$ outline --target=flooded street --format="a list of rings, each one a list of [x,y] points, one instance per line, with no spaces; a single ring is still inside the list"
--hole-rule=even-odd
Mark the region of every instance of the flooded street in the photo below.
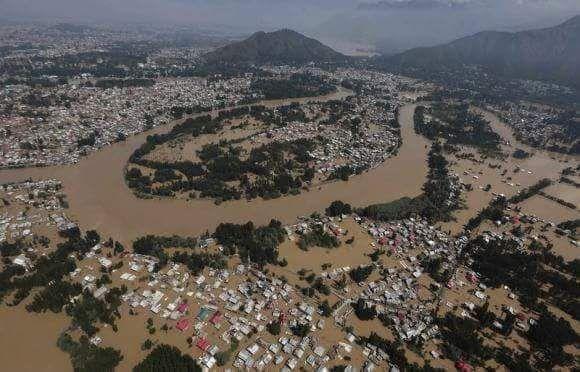
[[[429,141],[415,134],[412,121],[415,105],[406,105],[400,111],[403,145],[398,155],[386,161],[382,165],[348,181],[331,183],[296,196],[290,196],[272,200],[243,200],[224,203],[218,206],[208,199],[191,201],[164,199],[145,200],[136,198],[124,183],[123,170],[127,160],[133,151],[140,146],[150,132],[141,134],[92,154],[80,161],[77,165],[42,168],[0,170],[0,183],[22,180],[30,177],[36,179],[51,177],[62,180],[70,205],[69,214],[78,221],[84,229],[96,229],[104,236],[112,236],[127,244],[133,239],[146,234],[172,235],[196,235],[215,228],[220,222],[243,222],[251,220],[257,223],[266,223],[273,217],[285,222],[291,222],[298,216],[322,210],[334,200],[339,199],[357,206],[392,200],[404,196],[418,195],[424,182],[427,168],[426,161]],[[327,99],[338,98],[347,94],[342,90]],[[167,131],[169,126],[154,128],[155,132]]]

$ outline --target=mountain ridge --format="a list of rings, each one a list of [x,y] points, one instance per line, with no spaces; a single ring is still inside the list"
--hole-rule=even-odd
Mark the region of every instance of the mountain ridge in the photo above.
[[[547,28],[517,32],[485,31],[457,39],[452,42],[431,47],[414,48],[390,57],[385,56],[378,58],[379,65],[402,72],[414,70],[435,71],[468,65],[479,65],[498,75],[513,78],[554,81],[567,85],[580,86],[580,19],[578,15],[556,26]]]
[[[281,29],[281,30],[270,32],[259,31],[253,34],[247,39],[229,44],[206,54],[203,58],[209,63],[295,63],[318,62],[334,62],[347,59],[347,57],[316,40],[289,29]]]

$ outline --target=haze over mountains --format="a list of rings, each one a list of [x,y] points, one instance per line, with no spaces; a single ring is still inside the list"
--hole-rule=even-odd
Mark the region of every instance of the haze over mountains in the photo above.
[[[318,41],[291,30],[285,29],[268,33],[262,31],[257,32],[247,39],[227,45],[207,54],[205,58],[208,63],[215,63],[304,63],[312,61],[323,62],[334,62],[346,59],[346,57]]]
[[[379,52],[394,54],[414,47],[435,45],[484,30],[515,31],[551,26],[580,13],[580,1],[576,0],[291,0],[102,0],[97,2],[90,0],[3,0],[0,19],[13,20],[46,20],[64,22],[110,22],[123,24],[140,23],[194,27],[246,38],[257,30],[271,31],[283,28],[289,28],[326,42],[329,46],[354,45],[375,45]]]
[[[434,47],[415,48],[393,56],[379,56],[374,59],[377,65],[392,71],[410,75],[435,73],[443,71],[451,71],[467,66],[479,66],[500,77],[509,78],[553,81],[569,86],[580,87],[580,19],[580,14],[559,25],[549,28],[517,32],[485,31]],[[241,63],[262,64],[266,63],[283,64],[314,62],[341,62],[350,58],[315,40],[292,30],[285,29],[268,33],[261,31],[244,40],[229,44],[205,55],[206,62],[212,64],[222,63],[231,64]]]
[[[375,45],[377,52],[387,54],[399,53],[411,48],[425,46],[432,46],[451,41],[464,36],[487,30],[507,31],[514,32],[552,26],[580,13],[580,0],[555,0],[551,1],[539,0],[388,0],[370,1],[358,3],[356,9],[331,16],[308,32],[313,36]]]
[[[378,58],[383,65],[395,70],[404,72],[417,71],[435,72],[444,69],[458,68],[464,65],[480,65],[489,71],[504,77],[555,81],[567,85],[573,85],[580,88],[580,15],[554,27],[513,33],[492,31],[481,32],[440,46],[420,48],[416,48],[388,58]]]

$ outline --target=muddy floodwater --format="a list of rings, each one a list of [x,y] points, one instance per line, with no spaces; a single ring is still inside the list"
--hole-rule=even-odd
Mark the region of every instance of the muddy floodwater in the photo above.
[[[258,224],[264,224],[274,217],[286,223],[292,222],[299,216],[322,210],[335,200],[342,200],[356,206],[362,206],[372,203],[391,201],[404,196],[415,196],[421,193],[427,170],[426,158],[429,145],[428,141],[414,132],[413,123],[414,104],[407,104],[400,109],[401,134],[403,143],[397,155],[387,160],[381,165],[358,176],[354,176],[347,182],[335,182],[312,188],[296,196],[288,196],[273,200],[231,201],[216,206],[211,200],[150,199],[138,199],[124,183],[123,171],[130,154],[142,144],[148,134],[165,132],[171,129],[170,125],[156,128],[152,131],[135,136],[122,143],[115,144],[90,155],[75,165],[39,168],[0,170],[0,183],[16,181],[27,179],[56,178],[62,181],[70,203],[69,215],[80,222],[83,229],[97,229],[102,235],[114,237],[124,243],[129,243],[137,237],[147,234],[170,235],[197,235],[206,231],[211,231],[221,222],[239,222],[253,221]],[[535,150],[516,142],[510,129],[493,114],[483,111],[484,116],[490,121],[493,129],[514,146],[534,153],[533,157],[520,161],[509,160],[524,168],[534,170],[534,175],[522,181],[523,187],[542,177],[554,178],[562,168],[571,165],[563,162],[562,156]],[[458,230],[469,217],[488,203],[490,198],[476,191],[468,200],[469,209],[458,212],[459,221],[453,224],[453,230]],[[330,95],[316,98],[316,100],[327,100],[347,97],[350,92],[342,89]],[[297,100],[264,101],[267,106],[276,106]],[[502,189],[499,178],[494,183]],[[508,195],[517,190],[505,190]]]
[[[69,356],[57,348],[57,340],[60,334],[68,326],[69,321],[64,314],[54,314],[50,312],[39,314],[28,313],[22,306],[14,307],[7,307],[4,303],[0,308],[0,360],[2,364],[1,371],[50,371],[58,372],[71,370]]]
[[[70,205],[69,216],[78,221],[83,229],[96,229],[104,237],[112,237],[128,245],[134,238],[148,234],[169,235],[195,235],[212,230],[221,222],[245,222],[250,220],[261,225],[274,218],[290,224],[299,216],[323,210],[334,200],[342,200],[356,206],[389,201],[402,197],[419,195],[427,173],[426,160],[430,142],[415,133],[413,127],[413,115],[416,104],[408,104],[399,109],[402,145],[397,154],[379,166],[345,182],[331,182],[298,195],[271,200],[234,201],[216,205],[210,200],[156,199],[138,199],[125,184],[123,174],[126,163],[132,152],[144,142],[147,135],[169,131],[172,125],[159,127],[103,149],[84,158],[77,165],[39,168],[0,170],[0,183],[20,181],[26,179],[56,178],[62,181]],[[544,177],[556,179],[563,168],[578,165],[578,157],[568,157],[532,149],[516,142],[510,129],[489,112],[482,112],[495,131],[513,146],[503,146],[507,153],[518,147],[535,154],[530,158],[521,160],[509,158],[502,164],[517,185],[508,185],[500,174],[502,170],[489,168],[488,164],[476,164],[466,161],[457,161],[453,170],[474,185],[474,190],[464,195],[467,208],[456,212],[457,221],[441,225],[456,234],[468,219],[489,203],[493,195],[480,189],[487,184],[493,185],[493,192],[510,195]],[[21,308],[0,307],[0,348],[3,352],[6,370],[57,371],[70,370],[69,357],[55,346],[58,335],[70,323],[64,314],[30,314]],[[342,224],[355,239],[355,246],[344,245],[334,250],[314,248],[307,252],[299,250],[294,242],[286,241],[280,248],[280,256],[287,259],[289,268],[273,267],[273,272],[298,281],[297,268],[305,268],[315,272],[325,263],[331,262],[336,267],[358,265],[368,261],[367,255],[374,250],[371,239],[350,219]],[[103,327],[104,345],[120,349],[125,357],[119,368],[127,371],[147,354],[137,345],[149,336],[144,325],[148,315],[144,313],[131,318],[125,315],[119,320],[120,332],[116,334],[108,327]],[[522,203],[522,210],[557,222],[578,217],[580,212],[564,207],[538,195]],[[351,317],[351,321],[364,335],[377,330],[383,338],[394,339],[390,331],[377,321],[363,323]],[[547,189],[551,194],[578,203],[578,190],[568,185],[557,184]],[[577,251],[571,249],[565,238],[559,238],[555,250],[569,260],[577,258]],[[185,350],[189,349],[179,333],[159,334],[160,341],[176,345]],[[338,328],[328,327],[320,337],[324,341],[339,339]],[[341,91],[315,100],[341,99],[351,92]],[[287,100],[265,102],[269,107],[292,102]],[[438,359],[433,364],[449,370],[453,367]],[[414,361],[420,361],[416,355],[408,351],[407,356]],[[450,298],[455,303],[461,303],[464,297]],[[513,174],[515,166],[527,170]],[[504,294],[499,303],[509,302]],[[363,360],[352,360],[357,365]]]
[[[138,199],[124,183],[123,169],[131,153],[142,144],[149,132],[132,137],[122,143],[115,144],[90,155],[75,165],[39,168],[0,170],[0,183],[16,181],[29,178],[37,179],[50,177],[62,180],[70,206],[69,215],[78,220],[84,229],[97,229],[102,235],[113,237],[125,243],[145,234],[163,234],[196,235],[215,228],[221,222],[243,222],[251,220],[258,224],[265,223],[274,218],[290,223],[298,216],[322,210],[334,200],[340,199],[357,206],[391,200],[404,196],[418,195],[426,175],[426,154],[428,150],[428,141],[414,133],[412,119],[415,105],[409,104],[400,110],[403,144],[398,155],[385,161],[382,165],[361,175],[352,177],[348,182],[334,182],[298,195],[271,200],[234,201],[216,205],[211,200]],[[342,98],[349,93],[342,90],[323,99]],[[170,125],[152,130],[157,133],[167,131]],[[267,104],[275,105],[291,101],[275,101]]]

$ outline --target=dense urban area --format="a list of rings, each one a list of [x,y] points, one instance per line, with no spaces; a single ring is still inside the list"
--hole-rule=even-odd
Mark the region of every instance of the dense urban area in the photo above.
[[[567,103],[575,88],[522,79],[497,81],[484,73],[412,74],[388,70],[371,58],[350,58],[290,30],[253,36],[249,39],[287,38],[272,45],[308,45],[308,52],[290,49],[285,60],[275,47],[251,52],[271,62],[243,60],[252,43],[175,28],[107,27],[59,23],[47,25],[0,25],[0,356],[4,370],[105,371],[297,370],[336,371],[542,371],[578,369],[580,354],[579,228],[580,144],[578,111]]]

